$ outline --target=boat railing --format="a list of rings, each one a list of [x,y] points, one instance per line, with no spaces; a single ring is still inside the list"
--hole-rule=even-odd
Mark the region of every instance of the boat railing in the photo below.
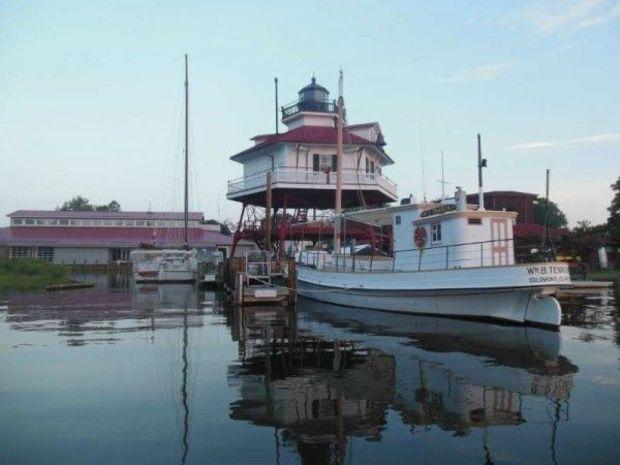
[[[299,261],[319,269],[339,271],[357,271],[361,272],[388,271],[420,271],[441,270],[493,266],[506,266],[513,265],[518,261],[528,261],[522,256],[531,256],[532,246],[514,246],[514,239],[500,239],[496,240],[440,245],[435,245],[427,247],[395,250],[392,257],[377,255],[360,255],[353,253],[330,254],[324,251],[318,251],[312,250],[300,252]],[[536,257],[538,261],[550,261],[554,259],[553,255],[542,250]],[[523,254],[515,258],[516,251],[527,249],[527,254]]]

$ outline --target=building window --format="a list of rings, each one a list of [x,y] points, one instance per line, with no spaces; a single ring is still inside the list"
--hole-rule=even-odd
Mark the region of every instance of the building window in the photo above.
[[[37,251],[37,257],[38,259],[47,261],[52,262],[54,257],[54,248],[52,247],[39,247]]]
[[[104,226],[110,226],[112,225],[112,221],[110,220],[104,220]]]
[[[145,221],[143,220],[139,220],[137,221],[136,222],[136,226],[142,227],[145,226]]]
[[[34,224],[34,220],[32,219],[26,219],[25,222],[26,225],[32,225]]]
[[[56,225],[58,224],[58,220],[54,219],[50,219],[52,220],[48,220],[47,223],[49,225]]]
[[[133,226],[135,225],[134,221],[126,221],[124,222],[125,226]]]
[[[401,217],[400,215],[396,215],[395,218],[395,223],[396,225],[400,225],[401,223]]]
[[[111,255],[112,261],[129,261],[130,251],[129,249],[123,248],[112,248],[111,251]]]
[[[62,220],[59,220],[59,224],[62,225],[68,225],[68,220],[64,219],[65,220],[60,219]]]
[[[27,258],[31,256],[31,251],[29,247],[12,247],[11,250],[11,258],[14,259],[20,259]]]
[[[22,223],[23,223],[21,219],[13,219],[12,222],[13,225],[22,225]]]
[[[117,220],[113,223],[117,226],[121,226],[123,225],[123,221],[121,220]]]
[[[101,225],[101,220],[93,220],[93,225],[97,225],[97,226]]]
[[[35,220],[35,223],[39,225],[45,224],[45,221],[41,220]]]
[[[482,222],[481,218],[468,218],[468,224],[477,225],[481,225],[482,223]]]
[[[79,221],[77,220],[70,220],[70,224],[76,226],[74,225],[79,225]]]
[[[432,224],[431,225],[431,242],[434,243],[441,242],[442,238],[441,223],[434,223]]]

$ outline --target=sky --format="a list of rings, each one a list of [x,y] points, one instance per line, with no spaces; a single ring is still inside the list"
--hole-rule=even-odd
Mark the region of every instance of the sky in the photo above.
[[[226,200],[227,181],[242,176],[242,167],[228,158],[251,144],[251,136],[274,131],[273,78],[279,77],[281,105],[294,100],[313,75],[335,95],[340,68],[344,73],[344,92],[349,123],[379,121],[395,165],[383,171],[399,185],[399,195],[434,198],[440,194],[441,150],[445,153],[445,174],[450,192],[457,186],[476,192],[476,133],[482,133],[483,152],[489,163],[484,175],[486,190],[515,190],[544,194],[546,168],[551,170],[551,197],[567,215],[571,226],[581,220],[604,223],[612,195],[610,186],[620,175],[620,0],[506,1],[236,1],[176,0],[71,1],[0,0],[0,224],[6,224],[5,215],[17,209],[52,209],[78,193],[99,205],[116,199],[125,210],[182,210],[183,55],[189,54],[190,81],[191,173],[190,206],[211,218],[237,220],[240,205]]]

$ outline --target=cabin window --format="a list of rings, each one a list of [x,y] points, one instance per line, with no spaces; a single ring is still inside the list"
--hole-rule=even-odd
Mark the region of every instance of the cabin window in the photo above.
[[[482,222],[481,218],[468,218],[468,224],[477,225],[481,225],[482,223]]]
[[[431,226],[431,239],[432,243],[441,242],[442,238],[441,223],[433,223]]]
[[[396,225],[400,225],[401,223],[401,217],[400,215],[396,215],[395,218],[395,223]]]
[[[320,171],[320,155],[315,153],[314,155],[313,153],[313,171],[317,172]]]

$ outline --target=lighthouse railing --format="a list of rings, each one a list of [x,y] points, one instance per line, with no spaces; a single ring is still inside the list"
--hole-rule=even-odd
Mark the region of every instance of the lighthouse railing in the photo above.
[[[272,185],[281,184],[294,184],[321,187],[327,185],[336,187],[336,173],[329,171],[315,171],[311,169],[288,167],[280,167],[272,170]],[[345,169],[343,172],[343,186],[350,188],[369,187],[376,186],[381,188],[393,196],[397,194],[396,184],[384,175],[377,172],[367,172],[363,170]],[[233,195],[245,191],[262,188],[266,188],[266,173],[270,170],[266,170],[236,179],[228,182],[228,195]]]

